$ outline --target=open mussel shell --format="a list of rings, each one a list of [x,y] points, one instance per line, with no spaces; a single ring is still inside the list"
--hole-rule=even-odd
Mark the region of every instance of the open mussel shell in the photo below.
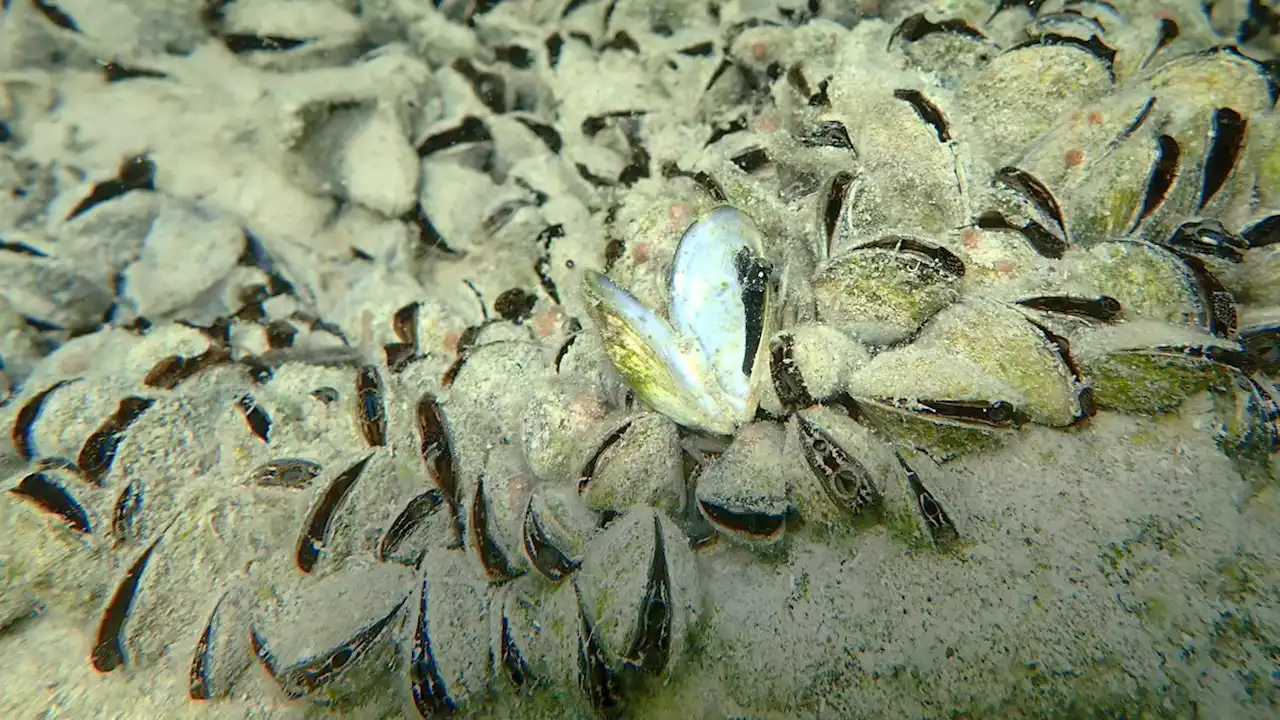
[[[834,395],[843,390],[850,376],[870,360],[870,353],[864,346],[848,335],[825,323],[804,323],[775,334],[769,344],[769,382],[762,384],[760,399],[761,408],[772,415],[781,416],[796,409],[810,406],[822,398]]]
[[[888,237],[852,249],[828,261],[818,272],[812,283],[821,320],[836,327],[869,345],[888,345],[902,340],[917,329],[936,313],[956,300],[959,294],[958,284],[964,274],[964,266],[958,257],[946,250],[912,238]]]
[[[522,547],[533,568],[551,581],[560,581],[577,569],[581,564],[588,542],[599,527],[599,517],[588,508],[572,487],[541,485],[535,488],[525,509],[521,526]]]
[[[658,413],[631,414],[607,436],[603,438],[578,474],[578,492],[589,509],[599,513],[613,513],[638,504],[650,505],[674,513],[680,512],[685,499],[683,460],[679,428],[670,420]]]
[[[582,288],[587,310],[601,333],[606,354],[623,379],[642,401],[681,425],[719,435],[731,435],[739,420],[739,416],[714,377],[710,364],[696,339],[679,335],[668,323],[607,277],[597,272],[588,271],[583,274]]]
[[[1150,322],[1137,322],[1097,328],[1081,333],[1073,345],[1076,359],[1085,375],[1094,381],[1093,396],[1098,407],[1137,413],[1156,413],[1174,409],[1190,396],[1208,389],[1229,390],[1243,366],[1249,365],[1248,356],[1238,343],[1184,327]]]
[[[738,418],[748,417],[754,412],[755,396],[753,384],[757,369],[766,362],[762,341],[772,333],[776,309],[772,266],[765,260],[762,234],[748,215],[731,206],[719,206],[700,216],[685,232],[676,251],[670,278],[670,317],[673,328],[679,333],[696,339],[720,393]]]
[[[397,617],[407,606],[404,589],[410,586],[413,571],[397,564],[380,563],[363,566],[346,566],[292,593],[277,606],[263,609],[253,623],[250,634],[253,649],[259,661],[288,697],[299,698],[312,695],[324,689],[328,696],[346,696],[355,687],[334,689],[332,684],[352,668],[359,666],[364,656],[382,652],[391,653],[390,633]]]
[[[720,534],[734,541],[760,548],[770,548],[782,540],[786,518],[791,509],[782,464],[784,435],[780,426],[768,421],[753,423],[742,428],[724,453],[709,463],[696,478],[695,496],[699,512]]]
[[[683,654],[689,628],[697,621],[700,605],[695,557],[683,533],[661,513],[647,506],[635,506],[613,522],[593,540],[576,581],[580,591],[583,605],[600,644],[610,658],[617,658],[623,667],[670,679]]]
[[[474,572],[475,566],[464,553],[448,550],[433,550],[426,555],[409,601],[408,677],[412,702],[419,715],[426,718],[450,714],[471,698],[482,696],[489,691],[493,670],[490,658],[490,605],[486,582]]]

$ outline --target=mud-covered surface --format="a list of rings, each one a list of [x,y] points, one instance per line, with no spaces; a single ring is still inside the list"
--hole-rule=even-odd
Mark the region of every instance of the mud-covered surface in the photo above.
[[[1275,109],[1280,8],[1269,2],[762,2],[298,0],[10,0],[0,14],[0,710],[12,717],[597,717],[1270,717],[1280,699],[1280,390],[1280,117]],[[705,288],[729,288],[731,300],[706,301]]]

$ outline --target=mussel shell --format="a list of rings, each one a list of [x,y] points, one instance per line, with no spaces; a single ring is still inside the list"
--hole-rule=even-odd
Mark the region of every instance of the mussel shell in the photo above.
[[[255,560],[253,537],[262,549],[271,548],[285,556],[294,534],[285,512],[253,503],[226,492],[205,493],[200,499],[185,493],[178,500],[188,512],[162,533],[133,590],[120,636],[121,645],[129,662],[141,666],[152,665],[172,652],[187,661],[194,656],[193,646],[209,623],[226,578],[234,577]],[[235,651],[247,650],[247,634],[215,629],[211,640],[225,639]],[[224,618],[246,619],[234,596],[221,606]],[[214,652],[226,652],[215,643]],[[112,612],[109,607],[104,609],[104,617]]]
[[[519,469],[518,458],[511,453],[496,453],[490,457],[483,474],[475,485],[464,506],[466,515],[464,544],[477,558],[481,567],[495,580],[504,579],[521,574],[529,569],[529,562],[522,548],[523,523],[530,499],[537,481]]]
[[[1170,237],[1181,223],[1196,215],[1211,218],[1229,218],[1248,208],[1253,199],[1253,190],[1258,159],[1247,143],[1250,116],[1229,105],[1207,105],[1200,94],[1193,100],[1184,100],[1186,107],[1175,109],[1168,94],[1159,96],[1164,106],[1158,106],[1153,123],[1180,148],[1181,156],[1176,178],[1168,189],[1161,204],[1143,222],[1140,231],[1146,238],[1156,241]]]
[[[495,664],[508,683],[525,692],[537,687],[549,687],[556,693],[558,710],[562,712],[588,711],[594,700],[608,698],[616,688],[616,673],[603,653],[598,636],[583,636],[583,605],[577,584],[573,581],[553,584],[536,574],[529,574],[503,586],[494,603],[490,626],[490,645],[495,648]]]
[[[378,449],[369,460],[358,479],[338,504],[333,516],[328,537],[323,538],[325,561],[339,564],[348,557],[381,557],[385,549],[391,551],[393,557],[416,558],[429,547],[440,546],[456,541],[455,522],[450,508],[437,488],[423,477],[421,462],[416,452],[394,453],[386,449]],[[431,491],[439,500],[407,526],[410,519],[402,513],[425,491]],[[393,529],[402,536],[388,540],[386,533]],[[370,534],[369,527],[383,529],[381,534]]]
[[[528,574],[502,586],[496,594],[490,619],[490,644],[495,650],[495,662],[499,672],[513,686],[527,690],[529,685],[548,683],[568,687],[576,676],[577,630],[578,607],[572,583],[551,584],[538,574]]]
[[[1146,243],[1126,242],[1109,242],[1098,244],[1081,253],[1074,253],[1067,257],[1066,274],[1071,281],[1118,300],[1122,306],[1121,321],[1151,320],[1205,330],[1213,329],[1215,322],[1213,304],[1200,280],[1193,273],[1186,260],[1167,249]]]
[[[1275,281],[1275,277],[1280,277],[1280,215],[1276,215],[1273,220],[1275,241],[1265,245],[1253,246],[1243,252],[1244,262],[1232,268],[1222,275],[1223,280],[1231,289],[1240,303],[1265,307],[1280,307],[1280,284]],[[1251,323],[1241,319],[1241,327]],[[1276,164],[1280,166],[1280,153],[1278,153]]]
[[[963,84],[957,92],[958,114],[974,125],[967,139],[974,149],[983,152],[993,167],[1003,167],[1015,160],[1017,154],[1050,129],[1054,122],[1071,110],[1087,104],[1112,89],[1112,67],[1107,62],[1079,47],[1068,45],[1033,44],[1011,48],[991,60],[982,72]]]
[[[918,13],[908,17],[896,26],[889,43],[890,50],[902,52],[913,65],[935,73],[953,83],[960,77],[985,63],[997,49],[994,43],[983,34],[979,27],[983,18],[974,18],[972,23],[961,17],[931,18],[925,13]]]
[[[647,404],[683,426],[721,435],[731,434],[740,420],[740,416],[713,375],[711,367],[696,338],[681,336],[664,320],[604,275],[588,271],[583,276],[582,289],[587,309],[602,336],[606,354],[625,382]]]
[[[188,673],[188,695],[194,700],[212,700],[226,697],[251,664],[253,655],[249,635],[242,630],[251,622],[247,596],[243,587],[234,587],[214,600],[191,655],[191,663]]]
[[[600,519],[583,502],[572,487],[541,485],[535,488],[524,513],[522,524],[522,546],[532,566],[549,580],[559,581],[578,568],[584,556],[588,542],[598,529]]]
[[[760,548],[770,548],[782,539],[786,517],[791,510],[783,468],[784,433],[776,423],[765,421],[744,426],[721,456],[710,463],[696,478],[695,496],[700,513],[716,530],[729,539]]]
[[[1251,308],[1241,315],[1237,338],[1244,346],[1249,355],[1255,359],[1263,373],[1274,375],[1280,374],[1280,306],[1271,308]]]
[[[738,417],[749,417],[754,410],[753,382],[756,369],[763,363],[762,342],[771,334],[775,309],[772,270],[765,258],[761,233],[749,216],[731,206],[719,206],[702,215],[687,229],[678,246],[671,271],[669,316],[676,332],[695,338],[701,348],[715,382],[726,401]]]
[[[514,426],[528,407],[534,393],[544,386],[543,379],[550,377],[553,369],[542,347],[531,343],[509,340],[505,338],[477,345],[465,355],[466,359],[450,389],[448,404],[443,408],[447,412],[452,436],[452,453],[457,464],[456,477],[459,504],[463,504],[474,494],[474,483],[483,468],[485,455],[494,439]],[[472,412],[454,412],[449,410],[449,405],[461,408],[477,408]],[[504,323],[491,326],[495,328],[509,326]]]
[[[1255,61],[1247,58],[1231,47],[1218,47],[1204,52],[1188,55],[1165,64],[1150,74],[1146,83],[1161,95],[1199,107],[1232,107],[1249,116],[1266,110],[1272,105],[1271,93],[1264,69]]]
[[[1065,220],[1074,243],[1088,245],[1126,236],[1140,220],[1149,195],[1153,197],[1156,191],[1151,190],[1152,174],[1163,172],[1164,165],[1175,160],[1167,141],[1163,146],[1158,139],[1144,135],[1125,142],[1093,163],[1078,184],[1064,191]]]
[[[854,521],[878,522],[885,511],[885,495],[896,490],[897,478],[901,473],[890,448],[870,430],[831,409],[816,407],[800,411],[789,420],[784,451],[786,457],[804,460],[787,464],[788,495],[798,514],[805,522],[829,528]]]
[[[277,607],[264,610],[253,623],[251,640],[259,660],[288,697],[300,698],[326,687],[358,665],[362,657],[380,648],[389,649],[389,631],[395,617],[406,608],[405,589],[409,586],[413,571],[396,564],[376,564],[359,567],[347,566],[293,593]]]
[[[1042,183],[1061,205],[1065,224],[1075,242],[1088,244],[1116,237],[1128,230],[1141,200],[1141,187],[1134,187],[1145,180],[1153,152],[1148,143],[1135,142],[1119,147],[1114,146],[1131,134],[1137,125],[1147,122],[1155,101],[1144,92],[1136,91],[1109,96],[1092,105],[1076,110],[1013,164]],[[1101,186],[1097,178],[1106,178]]]
[[[583,603],[602,648],[623,667],[670,678],[683,654],[688,630],[697,620],[700,603],[697,586],[696,560],[683,534],[663,514],[645,506],[634,506],[593,539],[577,579]]]
[[[1017,414],[1011,404],[1005,401],[936,402],[876,397],[849,396],[843,403],[854,408],[857,417],[883,437],[923,452],[939,462],[980,450],[994,447],[1007,440],[1025,418]],[[975,366],[966,366],[969,372],[980,373],[981,369]]]
[[[71,267],[53,259],[16,256],[12,253],[0,253],[0,285],[5,288],[6,299],[21,315],[63,328],[80,328],[91,327],[98,323],[111,306],[112,293],[109,285],[91,278]],[[57,289],[56,293],[49,292],[53,287]]]
[[[928,237],[942,235],[966,222],[955,157],[945,125],[951,109],[938,107],[939,97],[926,98],[918,90],[878,88],[837,98],[835,108],[852,135],[852,143],[858,150],[857,172],[843,174],[848,181],[820,200],[820,225],[828,230],[826,258],[840,256],[848,249],[883,236],[886,232]]]
[[[1236,380],[1234,391],[1230,395],[1224,426],[1226,444],[1229,452],[1246,461],[1255,461],[1280,452],[1280,391],[1272,380],[1262,375],[1246,376],[1241,374]]]
[[[953,401],[988,404],[1003,402],[1030,421],[1049,426],[1067,426],[1076,421],[1082,410],[1075,377],[1058,350],[1041,330],[1027,321],[1019,311],[1003,304],[977,300],[970,300],[947,307],[931,320],[911,345],[882,352],[849,379],[849,393],[862,399],[890,398],[917,401]]]
[[[1077,360],[1084,373],[1095,381],[1093,392],[1098,407],[1138,413],[1153,413],[1172,410],[1192,395],[1207,389],[1228,390],[1241,370],[1234,366],[1247,358],[1240,344],[1211,335],[1167,324],[1143,322],[1098,328],[1082,333],[1075,344]]]
[[[941,496],[936,486],[931,490],[925,486],[916,470],[898,454],[897,458],[906,479],[906,487],[910,501],[910,511],[903,514],[892,512],[886,513],[886,521],[891,533],[895,533],[913,547],[921,547],[927,540],[935,550],[946,550],[954,546],[960,539],[959,529],[946,508],[945,497]]]
[[[43,530],[59,536],[68,533],[65,539],[73,538],[78,534],[87,541],[95,530],[102,530],[103,523],[95,509],[93,501],[102,502],[104,493],[93,488],[85,488],[74,465],[63,466],[55,461],[39,462],[27,472],[22,472],[9,483],[4,496],[6,503],[15,503],[16,520],[20,517],[43,522],[47,527]],[[25,511],[16,511],[21,506]]]
[[[577,490],[589,509],[601,513],[613,513],[638,504],[651,505],[674,513],[680,510],[685,500],[682,453],[678,428],[672,421],[657,413],[642,413],[631,417],[601,442],[599,447],[579,473]]]
[[[486,584],[475,572],[475,564],[460,551],[436,550],[426,555],[409,603],[411,612],[408,669],[411,696],[414,705],[423,718],[452,712],[471,698],[488,692],[493,671],[490,658],[490,602]]]
[[[884,238],[878,241],[856,247],[826,263],[812,281],[820,319],[869,345],[888,345],[902,340],[917,329],[936,313],[959,298],[958,284],[964,273],[964,265],[950,252],[910,238]]]
[[[65,512],[75,518],[82,510],[89,513],[89,527],[101,527],[102,517],[90,510],[92,489],[77,487],[75,477],[50,467],[39,471],[47,477],[41,483],[58,484],[74,502],[64,510],[52,508],[28,494],[15,492],[30,473],[24,473],[3,482],[0,494],[0,535],[10,538],[23,538],[22,542],[8,542],[2,554],[5,571],[0,577],[0,630],[44,608],[48,593],[41,589],[48,587],[68,588],[58,600],[84,622],[117,579],[104,558],[108,557],[106,539],[100,535],[82,532],[66,519]]]
[[[600,389],[590,384],[558,378],[542,384],[545,388],[535,394],[521,418],[521,436],[524,454],[530,468],[537,477],[556,482],[575,480],[574,475],[586,461],[587,456],[595,451],[599,444],[628,419],[624,414],[611,415],[608,401]]]

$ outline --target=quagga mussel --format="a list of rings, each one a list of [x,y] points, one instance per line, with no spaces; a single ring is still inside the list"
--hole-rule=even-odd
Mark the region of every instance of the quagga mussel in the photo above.
[[[0,182],[24,185],[0,203],[0,394],[8,444],[0,453],[0,653],[26,652],[42,626],[75,628],[76,682],[92,693],[124,675],[180,707],[250,715],[659,717],[1153,714],[1263,716],[1275,703],[1275,484],[1280,471],[1280,94],[1266,3],[1057,0],[905,2],[864,17],[860,4],[572,2],[328,3],[310,19],[282,0],[209,3],[187,58],[142,45],[105,60],[94,26],[49,3],[13,4],[11,21],[28,30],[22,61],[36,67],[56,51],[72,68],[0,76]],[[182,163],[168,138],[85,130],[85,171],[71,181],[42,150],[78,101],[48,102],[58,71],[115,112],[135,92],[160,93],[186,123],[224,103],[232,117],[211,142],[237,143],[233,162]],[[240,69],[262,92],[236,94],[189,70],[201,61]],[[55,701],[0,694],[20,714]],[[158,284],[169,262],[201,280]],[[197,228],[189,258],[164,244]],[[585,76],[630,90],[584,94]],[[293,199],[274,208],[251,198],[256,188]]]

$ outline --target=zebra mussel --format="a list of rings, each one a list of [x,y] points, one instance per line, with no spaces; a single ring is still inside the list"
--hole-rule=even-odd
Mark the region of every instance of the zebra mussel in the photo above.
[[[951,604],[1021,604],[1085,639],[1050,633],[1021,615],[1017,632],[1077,659],[1137,644],[1132,626],[1092,626],[1057,602],[1060,585],[1084,614],[1108,619],[1159,610],[1142,585],[1177,546],[1164,522],[1212,546],[1242,512],[1149,484],[1093,515],[1072,505],[1077,489],[1047,480],[1036,502],[1086,519],[1058,526],[980,473],[985,457],[1058,435],[1069,463],[1073,440],[1130,426],[1178,425],[1185,408],[1262,496],[1277,472],[1275,106],[1273,69],[1215,33],[1198,8],[1135,2],[908,3],[861,23],[832,3],[694,4],[659,19],[638,3],[564,3],[537,36],[499,4],[443,3],[406,19],[404,8],[369,4],[369,39],[405,36],[429,58],[447,112],[416,127],[422,179],[380,198],[369,185],[330,183],[326,173],[358,158],[324,156],[326,131],[374,144],[419,106],[342,88],[304,101],[284,142],[307,184],[340,188],[338,210],[315,213],[349,236],[360,280],[341,301],[311,302],[251,234],[234,233],[241,259],[217,257],[212,302],[187,316],[118,290],[34,233],[0,247],[25,331],[60,347],[22,372],[0,416],[9,436],[0,530],[23,539],[1,549],[0,641],[50,606],[91,629],[79,664],[99,674],[158,672],[186,689],[183,703],[266,697],[287,710],[433,716],[513,707],[528,714],[869,714],[852,693],[904,715],[937,714],[944,703],[996,712],[969,697],[904,706],[907,682],[955,687],[955,673],[1023,672],[1027,655],[994,621],[951,637]],[[671,124],[657,110],[566,101],[564,118],[545,108],[543,77],[630,69],[634,54],[650,59],[664,97],[695,82],[702,102]],[[164,229],[148,202],[167,198],[165,155],[131,150],[122,166],[58,201],[77,228],[135,212]],[[358,52],[345,10],[340,24],[308,40],[254,28],[252,13],[211,19],[221,45],[265,68],[304,68]],[[445,283],[492,244],[504,260],[445,292],[387,267],[422,262]],[[1026,683],[1066,685],[1103,668],[1044,661]],[[1099,592],[1071,534],[1109,544],[1099,572],[1121,578]],[[486,55],[476,60],[423,34],[452,20]],[[997,555],[1029,582],[996,587],[972,581]],[[970,636],[1009,645],[994,671],[973,654]],[[1183,686],[1126,657],[1137,688]],[[1216,637],[1212,662],[1222,669],[1253,651]],[[1233,664],[1213,681],[1244,683],[1265,700],[1265,684]],[[1049,715],[1048,701],[1000,697],[998,707]],[[1261,571],[1242,571],[1223,607],[1235,608]],[[450,210],[447,177],[483,201]],[[1207,641],[1185,617],[1144,618]],[[107,78],[161,78],[115,62]],[[1156,463],[1149,472],[1172,486],[1181,475]],[[707,37],[668,26],[686,15]],[[900,650],[905,625],[921,657]],[[404,61],[389,50],[369,64]]]

